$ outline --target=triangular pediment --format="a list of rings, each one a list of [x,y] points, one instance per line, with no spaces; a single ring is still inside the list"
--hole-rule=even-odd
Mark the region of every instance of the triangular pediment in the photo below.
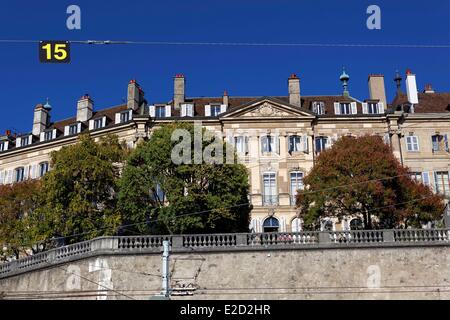
[[[232,109],[221,115],[221,119],[226,119],[236,118],[245,119],[256,119],[291,118],[314,118],[313,114],[307,111],[302,110],[297,107],[284,102],[285,101],[278,100],[271,98],[262,98],[246,104]]]

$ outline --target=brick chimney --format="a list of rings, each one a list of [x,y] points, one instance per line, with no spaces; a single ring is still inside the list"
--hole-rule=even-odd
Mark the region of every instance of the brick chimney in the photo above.
[[[418,93],[416,81],[416,76],[408,69],[406,72],[406,89],[407,93],[408,101],[411,104],[417,104],[419,103],[418,98]]]
[[[384,104],[385,107],[387,102],[385,90],[384,75],[378,74],[370,74],[368,78],[368,84],[370,99],[373,100],[378,100]]]
[[[174,78],[174,99],[173,97],[174,104],[174,108],[176,109],[180,109],[180,104],[185,102],[185,80],[184,75],[180,74],[177,74]]]
[[[300,79],[298,78],[296,74],[292,74],[288,79],[289,100],[289,103],[295,106],[300,107],[301,107],[300,83]]]
[[[34,110],[34,116],[32,134],[35,136],[39,136],[41,132],[42,132],[48,127],[50,120],[49,110],[41,104],[36,105],[36,106]]]
[[[225,90],[223,94],[223,104],[227,106],[228,108],[229,102],[229,97],[227,91]]]
[[[436,92],[433,89],[431,84],[427,84],[426,83],[425,88],[423,92],[427,94],[432,94]]]
[[[128,87],[127,98],[127,107],[128,109],[137,110],[141,105],[144,101],[144,92],[135,79],[129,81]]]
[[[76,121],[79,122],[83,122],[87,121],[91,119],[93,114],[93,102],[88,94],[85,94],[78,100],[77,105],[77,112]]]

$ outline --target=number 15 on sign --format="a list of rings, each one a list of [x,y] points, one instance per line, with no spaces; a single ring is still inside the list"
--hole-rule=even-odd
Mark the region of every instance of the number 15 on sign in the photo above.
[[[41,63],[70,63],[70,43],[67,41],[39,41],[39,58]]]

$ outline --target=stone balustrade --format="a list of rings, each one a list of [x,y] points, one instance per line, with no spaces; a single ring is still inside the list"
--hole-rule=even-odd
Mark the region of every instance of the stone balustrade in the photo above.
[[[363,230],[341,231],[313,231],[270,233],[201,234],[189,235],[153,235],[110,237],[102,237],[53,249],[23,258],[0,264],[0,279],[42,268],[104,254],[127,254],[146,253],[161,254],[163,241],[169,240],[171,251],[191,253],[197,251],[207,252],[224,251],[281,250],[342,248],[349,247],[358,248],[377,247],[450,245],[450,229],[403,229],[401,230]]]

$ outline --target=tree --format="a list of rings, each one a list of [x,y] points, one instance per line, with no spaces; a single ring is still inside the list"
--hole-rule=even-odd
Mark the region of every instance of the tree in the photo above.
[[[10,185],[0,185],[0,244],[2,249],[0,252],[0,259],[5,260],[10,257],[18,258],[29,253],[26,249],[29,249],[34,240],[32,236],[33,232],[30,230],[28,216],[36,209],[38,196],[40,191],[40,185],[39,181],[27,181]]]
[[[362,218],[365,229],[382,228],[420,227],[422,223],[440,219],[444,208],[442,198],[434,194],[430,188],[411,179],[409,170],[401,165],[388,146],[377,136],[363,136],[358,138],[346,136],[341,138],[329,149],[322,151],[318,157],[314,167],[304,180],[307,190],[299,192],[297,196],[297,206],[307,228],[317,228],[320,219],[324,217],[336,217],[340,219],[345,216],[358,217]]]
[[[50,237],[68,237],[66,243],[72,243],[95,237],[114,234],[121,222],[120,214],[117,208],[117,183],[120,171],[120,164],[125,158],[125,147],[118,142],[118,137],[110,135],[100,138],[99,142],[95,142],[89,135],[80,135],[78,143],[65,147],[51,154],[51,170],[42,178],[42,191],[39,198],[39,207],[29,216],[37,237],[47,241]],[[49,234],[48,230],[52,230]]]
[[[164,233],[235,232],[248,230],[250,206],[248,199],[249,186],[246,168],[241,164],[226,164],[202,162],[198,164],[186,163],[177,164],[172,161],[172,151],[179,142],[171,140],[172,134],[178,129],[183,130],[191,140],[188,144],[192,149],[185,155],[189,159],[194,159],[194,126],[189,123],[180,122],[166,125],[154,131],[150,139],[138,145],[127,161],[120,184],[119,205],[126,224],[134,224],[132,228],[126,228],[136,233]],[[199,132],[203,137],[201,151],[206,150],[214,138],[205,138],[209,133],[204,129]]]

